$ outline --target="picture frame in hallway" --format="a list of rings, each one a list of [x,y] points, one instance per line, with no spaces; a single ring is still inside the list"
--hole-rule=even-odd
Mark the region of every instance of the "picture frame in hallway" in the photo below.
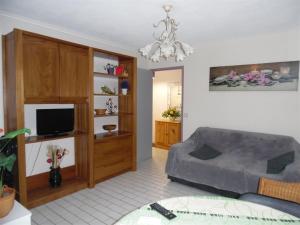
[[[266,63],[258,64],[238,65],[230,66],[210,67],[209,87],[209,91],[298,91],[299,75],[299,61],[289,61],[287,62],[282,62]]]

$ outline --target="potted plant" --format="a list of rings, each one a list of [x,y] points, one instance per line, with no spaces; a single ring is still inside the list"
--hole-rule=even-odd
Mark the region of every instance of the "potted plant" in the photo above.
[[[26,133],[30,134],[30,130],[25,128],[19,130],[10,132],[0,138],[1,144],[2,142],[0,149],[0,206],[1,204],[0,211],[0,218],[1,218],[7,215],[11,210],[13,208],[15,196],[15,189],[4,185],[4,175],[7,171],[11,172],[13,168],[14,164],[16,160],[16,155],[14,154],[6,155],[5,150],[9,143],[16,137],[21,134],[25,134]],[[0,133],[3,132],[2,128],[1,130],[0,128]]]
[[[177,107],[169,107],[167,110],[162,113],[162,117],[167,118],[171,119],[169,120],[174,120],[181,116],[181,115],[180,111],[175,108]]]
[[[122,95],[127,95],[128,90],[129,88],[129,84],[128,80],[123,80],[121,83],[121,87]]]

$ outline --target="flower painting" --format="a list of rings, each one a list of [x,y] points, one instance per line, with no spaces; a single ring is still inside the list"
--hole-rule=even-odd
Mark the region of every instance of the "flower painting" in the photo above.
[[[287,62],[267,63],[261,64],[241,65],[233,66],[211,67],[210,70],[210,77],[209,90],[212,91],[298,91],[299,73],[299,61],[291,61]]]

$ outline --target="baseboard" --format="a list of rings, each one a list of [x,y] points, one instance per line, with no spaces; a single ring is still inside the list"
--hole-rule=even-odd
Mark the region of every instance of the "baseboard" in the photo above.
[[[169,150],[170,147],[161,145],[158,145],[154,143],[153,142],[152,147],[154,147],[159,148],[165,150]]]

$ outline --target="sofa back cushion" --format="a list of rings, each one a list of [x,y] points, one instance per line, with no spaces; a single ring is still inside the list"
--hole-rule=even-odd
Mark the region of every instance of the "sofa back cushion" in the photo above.
[[[300,144],[291,137],[286,136],[269,134],[250,132],[234,130],[214,128],[204,127],[199,127],[190,138],[198,145],[202,145],[206,144],[214,148],[223,153],[240,154],[244,157],[248,157],[253,159],[262,160],[266,160],[270,159],[276,155],[287,152],[293,151],[300,152]]]
[[[188,154],[198,159],[205,160],[207,160],[215,158],[222,154],[222,153],[217,150],[206,144],[205,144],[201,146],[197,146],[195,150]]]

